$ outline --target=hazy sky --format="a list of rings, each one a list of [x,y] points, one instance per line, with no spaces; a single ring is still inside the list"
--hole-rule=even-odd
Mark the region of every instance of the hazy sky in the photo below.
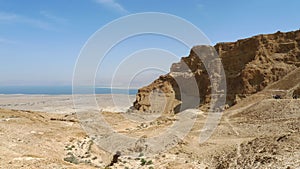
[[[272,33],[278,31],[288,31],[295,30],[300,28],[300,9],[299,11],[300,1],[296,0],[228,0],[224,1],[220,0],[131,0],[23,0],[0,0],[0,85],[71,85],[73,71],[76,60],[80,50],[90,36],[100,28],[111,21],[125,15],[143,12],[161,12],[173,14],[188,20],[202,30],[207,36],[211,40],[212,44],[223,41],[234,41],[254,35],[264,33]],[[157,39],[157,37],[146,37],[141,39],[137,38],[128,43],[133,46],[147,47],[147,44],[157,46],[165,44],[170,44],[166,48],[178,56],[188,55],[189,49],[183,47],[179,48],[174,42],[170,43],[165,39]],[[106,86],[105,77],[99,77],[99,82]],[[139,45],[148,38],[149,42]],[[113,61],[113,52],[110,57]],[[108,67],[106,71],[112,71]],[[158,70],[156,74],[162,74]]]

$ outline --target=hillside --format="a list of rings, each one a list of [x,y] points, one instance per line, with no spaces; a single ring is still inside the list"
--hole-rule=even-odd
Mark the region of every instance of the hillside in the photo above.
[[[214,48],[221,59],[225,71],[227,87],[227,104],[230,106],[234,105],[239,101],[257,92],[261,91],[269,85],[281,79],[286,75],[300,66],[300,30],[285,33],[279,32],[273,34],[263,35],[258,35],[250,38],[239,40],[235,42],[221,43],[216,44]],[[178,106],[182,105],[180,93],[177,82],[174,78],[174,74],[183,81],[189,82],[191,78],[196,78],[198,85],[200,100],[198,107],[210,102],[211,96],[211,90],[209,77],[204,65],[194,51],[204,51],[211,47],[203,46],[195,46],[191,51],[189,56],[183,57],[179,63],[173,64],[168,74],[161,76],[151,84],[140,89],[139,90],[132,108],[139,111],[145,111],[154,112],[158,111],[169,112],[178,112]],[[151,96],[158,92],[163,93],[166,100],[167,105],[163,111],[156,108],[155,103],[151,103]],[[185,76],[190,73],[192,76]]]

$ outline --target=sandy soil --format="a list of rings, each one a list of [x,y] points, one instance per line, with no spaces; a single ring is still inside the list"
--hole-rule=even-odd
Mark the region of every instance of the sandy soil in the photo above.
[[[201,145],[198,141],[200,132],[207,118],[207,113],[195,113],[196,121],[193,127],[186,137],[165,151],[151,156],[141,153],[137,156],[130,156],[122,153],[117,162],[109,168],[209,168],[300,168],[300,99],[284,99],[276,100],[263,97],[261,93],[246,100],[224,112],[221,121],[210,139]],[[73,108],[70,96],[14,96],[9,95],[0,97],[2,110],[0,108],[0,168],[104,168],[112,162],[113,154],[106,152],[97,145],[97,139],[92,136],[88,136],[82,128]],[[163,132],[170,127],[178,120],[177,116],[162,116],[149,121],[141,122],[127,120],[123,113],[112,113],[104,111],[101,114],[112,128],[118,133],[139,139],[150,138]],[[104,102],[107,98],[97,98]],[[138,153],[141,149],[131,149]],[[135,116],[145,116],[137,113]]]

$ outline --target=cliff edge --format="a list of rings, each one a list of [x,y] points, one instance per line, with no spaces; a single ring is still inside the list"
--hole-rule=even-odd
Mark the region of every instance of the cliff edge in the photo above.
[[[178,78],[188,86],[191,79],[195,78],[199,93],[193,94],[198,97],[199,101],[196,101],[187,108],[198,108],[210,102],[211,98],[211,83],[206,69],[204,65],[197,55],[195,50],[207,50],[207,48],[214,48],[216,52],[219,56],[223,65],[226,77],[227,93],[226,100],[226,104],[230,106],[234,105],[241,100],[264,89],[269,85],[281,79],[286,75],[300,66],[300,30],[289,32],[284,33],[279,31],[273,34],[259,35],[244,39],[239,40],[235,42],[218,43],[214,47],[202,46],[196,46],[191,49],[189,56],[183,57],[179,63],[174,63],[171,67],[169,73],[161,76],[156,80],[150,84],[138,90],[135,101],[132,108],[139,111],[150,112],[178,113],[182,109],[178,108],[183,105],[182,100],[182,94],[186,92],[180,90],[178,82],[174,77]],[[193,95],[192,93],[185,93],[189,95]]]

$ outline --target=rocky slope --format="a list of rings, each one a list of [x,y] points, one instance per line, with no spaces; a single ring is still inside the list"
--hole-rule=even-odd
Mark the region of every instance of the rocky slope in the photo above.
[[[263,35],[259,35],[249,38],[227,43],[217,43],[214,47],[222,62],[226,76],[227,92],[227,98],[226,102],[230,107],[242,99],[247,97],[262,90],[270,84],[277,81],[300,66],[300,30],[285,33],[277,32],[273,34]],[[199,103],[190,105],[192,107],[198,107],[210,102],[211,98],[211,83],[204,64],[200,60],[195,51],[204,51],[212,47],[202,46],[196,46],[191,51],[189,57],[183,57],[179,63],[173,64],[168,74],[161,76],[151,84],[140,89],[139,90],[134,103],[133,109],[140,111],[156,112],[161,111],[169,113],[174,113],[179,112],[179,108],[182,104],[182,93],[187,94],[191,94],[180,90],[177,79],[180,79],[188,85],[192,78],[196,78],[199,92]],[[164,102],[159,101],[159,104],[164,103],[165,107],[157,106],[158,102],[153,101],[160,97]],[[299,91],[295,90],[295,95],[299,95]],[[154,100],[152,96],[156,96]]]

